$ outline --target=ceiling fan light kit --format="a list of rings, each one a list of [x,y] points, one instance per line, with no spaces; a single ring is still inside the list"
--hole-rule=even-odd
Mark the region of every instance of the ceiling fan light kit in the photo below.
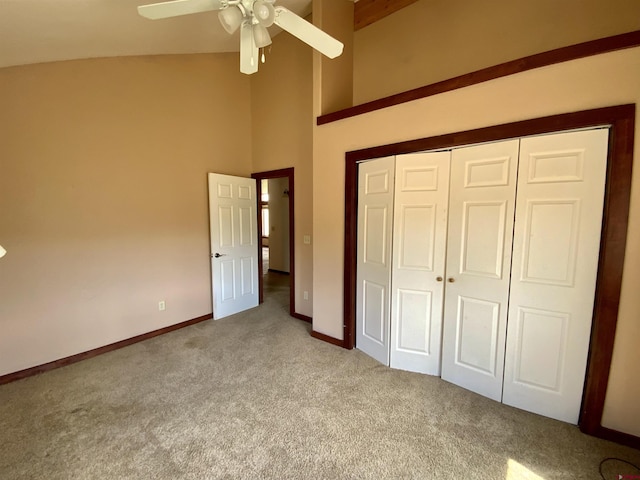
[[[272,42],[271,38],[266,27],[260,23],[252,24],[253,33],[252,31],[255,44],[258,48],[263,48],[271,44]]]
[[[281,6],[274,6],[275,0],[174,0],[172,1],[138,6],[138,11],[141,16],[151,19],[167,18],[215,10],[219,10],[218,18],[226,32],[232,34],[240,28],[240,71],[249,75],[258,71],[258,50],[267,46],[272,43],[267,27],[275,24],[320,52],[331,59],[341,55],[343,48],[343,44],[294,13]]]
[[[243,20],[243,13],[237,8],[226,8],[221,10],[218,15],[220,22],[227,33],[232,34],[239,28]]]
[[[267,1],[263,0],[256,0],[253,5],[253,13],[255,17],[260,23],[266,27],[270,27],[274,23],[275,17],[275,9],[272,4]]]

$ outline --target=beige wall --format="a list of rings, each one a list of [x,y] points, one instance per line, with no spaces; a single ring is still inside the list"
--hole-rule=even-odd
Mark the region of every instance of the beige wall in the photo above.
[[[268,180],[269,200],[269,225],[270,229],[269,234],[269,269],[284,272],[290,272],[290,261],[289,236],[290,232],[289,223],[289,197],[284,195],[284,192],[289,190],[289,184],[288,177],[276,178]]]
[[[313,98],[329,106],[331,99],[312,96],[312,49],[285,33],[276,37],[266,64],[251,78],[238,73],[237,54],[116,58],[56,63],[0,69],[0,242],[9,252],[0,264],[0,375],[70,355],[211,312],[206,175],[208,171],[239,175],[294,166],[295,172],[296,311],[314,317],[314,330],[342,338],[342,291],[344,224],[344,153],[353,149],[576,110],[640,101],[640,49],[627,50],[524,73],[319,127],[312,127]],[[610,3],[549,1],[539,12],[501,0],[494,24],[478,23],[480,5],[421,1],[357,33],[354,77],[355,101],[359,103],[539,51],[640,28],[637,0],[616,0],[617,9]],[[632,375],[640,360],[640,324],[636,321],[640,303],[633,289],[640,280],[640,168],[634,172],[629,236],[618,329],[604,421],[605,426],[640,436],[640,387]],[[425,38],[418,45],[405,35],[414,21]],[[500,48],[468,41],[472,32]],[[454,31],[438,31],[443,18],[456,25]],[[526,30],[528,34],[517,43],[503,40]],[[303,235],[315,233],[311,245],[302,244]],[[157,302],[165,299],[168,310],[158,313]],[[310,291],[309,301],[303,301],[303,291]]]
[[[314,90],[314,115],[320,115],[353,106],[353,31],[354,5],[351,1],[321,0],[313,0],[314,25],[326,32],[343,43],[343,53],[332,60],[318,52],[314,52],[314,81],[317,86]]]
[[[312,235],[312,52],[311,48],[287,33],[282,33],[274,38],[271,51],[267,53],[266,64],[260,64],[259,72],[251,76],[252,129],[250,139],[252,146],[252,172],[261,172],[294,167],[295,272],[295,312],[312,317],[312,245],[303,243],[304,235]],[[304,300],[304,291],[309,293],[308,300]]]
[[[362,148],[568,112],[615,105],[640,102],[640,47],[537,69],[317,127],[314,132],[314,230],[316,234],[314,254],[314,330],[341,339],[343,330],[343,300],[344,193],[344,172],[345,152]],[[640,384],[635,376],[640,362],[640,323],[638,319],[640,300],[636,292],[640,279],[640,168],[635,168],[632,181],[632,195],[628,237],[617,333],[603,422],[606,427],[640,436]],[[635,159],[640,158],[640,142],[635,143]],[[640,121],[636,119],[636,138],[640,138]]]
[[[251,142],[246,141],[250,122],[249,79],[238,72],[237,54],[137,57],[73,61],[0,69],[0,242],[9,252],[0,262],[0,375],[41,364],[212,312],[211,306],[206,172],[214,172],[248,176],[251,172]],[[166,311],[158,312],[158,301],[166,301]]]
[[[509,0],[468,1],[464,0],[421,0],[383,19],[354,33],[354,103],[358,104],[425,85],[518,58],[565,46],[640,29],[640,2],[636,0],[543,0],[514,2]]]

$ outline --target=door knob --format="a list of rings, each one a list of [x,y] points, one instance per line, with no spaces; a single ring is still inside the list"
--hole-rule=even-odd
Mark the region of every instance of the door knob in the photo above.
[[[437,282],[441,282],[443,281],[443,277],[440,276],[439,275],[436,279]]]
[[[222,256],[224,256],[227,254],[214,253],[216,254],[212,255],[213,256],[216,258],[218,258]]]
[[[446,280],[450,283],[454,283],[455,281],[456,280],[452,277],[451,277]]]

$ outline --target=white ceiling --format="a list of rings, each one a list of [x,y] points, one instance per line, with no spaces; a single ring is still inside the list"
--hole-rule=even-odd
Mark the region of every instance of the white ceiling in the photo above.
[[[0,0],[0,67],[46,62],[86,58],[156,54],[176,54],[239,51],[239,32],[229,36],[219,23],[216,12],[207,12],[160,20],[149,20],[138,15],[136,7],[143,4],[154,3],[160,0]],[[304,17],[311,12],[311,0],[278,0],[277,3]],[[275,35],[277,30],[271,27],[269,32]]]

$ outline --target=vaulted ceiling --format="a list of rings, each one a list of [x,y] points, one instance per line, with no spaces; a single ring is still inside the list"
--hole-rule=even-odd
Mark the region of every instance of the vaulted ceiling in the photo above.
[[[153,21],[139,16],[136,7],[143,4],[154,3],[161,0],[0,0],[0,67],[86,58],[139,55],[232,52],[239,50],[239,34],[228,35],[220,24],[215,11]],[[418,0],[345,0],[355,2],[354,19],[354,29],[358,30]],[[312,0],[277,0],[277,4],[285,7],[302,16],[311,14]],[[271,36],[276,35],[280,30],[275,26],[270,28]]]
[[[208,12],[167,19],[151,21],[138,15],[136,7],[141,4],[154,3],[160,0],[0,0],[0,67],[45,62],[85,58],[156,54],[176,54],[239,51],[239,32],[229,36],[219,23],[216,12]],[[311,12],[311,0],[278,0],[278,4],[304,16]],[[274,27],[272,34],[277,33]]]

